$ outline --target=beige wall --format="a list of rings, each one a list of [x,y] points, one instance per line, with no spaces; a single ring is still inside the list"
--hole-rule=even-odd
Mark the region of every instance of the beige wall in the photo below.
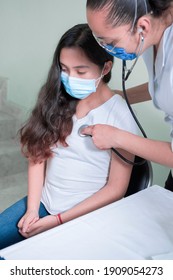
[[[85,0],[62,0],[0,0],[0,38],[1,42],[0,47],[0,76],[8,77],[9,81],[9,87],[8,98],[13,101],[27,108],[32,106],[39,88],[44,81],[55,49],[61,35],[74,24],[86,21],[85,16]]]
[[[69,28],[75,24],[79,23],[86,22],[85,9],[86,0],[22,0],[0,0],[0,36],[1,40],[0,49],[0,76],[8,77],[8,99],[18,104],[27,110],[26,112],[30,110],[34,104],[39,88],[45,80],[52,58],[53,53],[61,35]],[[162,139],[169,140],[169,128],[163,123],[163,114],[154,108],[151,101],[134,106],[141,122],[149,137],[156,139]],[[147,75],[145,67],[141,58],[128,81],[127,87],[147,81]],[[121,89],[121,61],[116,60],[113,72],[113,77],[110,83],[111,87]],[[154,164],[154,183],[162,185],[168,173],[168,169]]]

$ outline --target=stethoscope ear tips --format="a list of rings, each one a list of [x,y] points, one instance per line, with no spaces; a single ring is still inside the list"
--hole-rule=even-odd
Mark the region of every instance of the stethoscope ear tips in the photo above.
[[[145,30],[141,27],[139,27],[137,31],[139,32],[137,33],[141,33]]]
[[[91,135],[82,134],[82,130],[90,125],[86,124],[85,124],[81,126],[78,130],[78,135],[81,137],[86,137]]]

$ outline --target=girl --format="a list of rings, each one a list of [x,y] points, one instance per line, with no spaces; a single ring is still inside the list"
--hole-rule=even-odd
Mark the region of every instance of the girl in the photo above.
[[[142,52],[149,74],[149,86],[145,84],[129,90],[128,93],[130,102],[133,103],[145,100],[149,100],[149,92],[153,100],[155,107],[161,109],[165,114],[165,121],[169,123],[171,127],[171,143],[161,141],[157,141],[143,138],[110,126],[98,126],[86,128],[83,132],[91,135],[95,144],[98,148],[104,149],[112,147],[123,149],[149,160],[173,168],[173,73],[173,0],[126,0],[122,1],[116,0],[87,0],[87,16],[89,25],[93,32],[97,41],[106,51],[114,56],[125,60],[132,59],[136,59],[134,64]],[[169,175],[168,179],[166,183],[166,188],[173,191],[173,182],[172,171]]]
[[[81,134],[81,127],[101,123],[119,127],[134,133],[138,132],[135,123],[123,99],[118,95],[114,95],[107,84],[111,77],[111,70],[114,59],[102,49],[96,42],[87,24],[79,24],[67,31],[62,37],[56,49],[51,67],[45,85],[41,88],[36,105],[28,121],[20,131],[23,154],[28,158],[28,197],[21,200],[3,212],[0,216],[0,245],[1,249],[29,237],[54,227],[97,209],[122,198],[126,194],[132,167],[120,160],[111,150],[101,151],[94,145],[92,139]],[[134,156],[121,150],[122,155],[133,161]]]

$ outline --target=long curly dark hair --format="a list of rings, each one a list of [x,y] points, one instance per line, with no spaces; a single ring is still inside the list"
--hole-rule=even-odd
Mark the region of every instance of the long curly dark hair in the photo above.
[[[52,64],[49,71],[46,83],[42,87],[38,95],[38,99],[29,119],[19,131],[20,139],[22,147],[22,153],[34,163],[41,162],[52,156],[51,149],[59,140],[64,146],[67,146],[66,137],[71,133],[73,124],[72,117],[75,113],[78,99],[72,97],[66,92],[61,80],[60,56],[61,50],[66,47],[78,47],[83,51],[88,59],[103,69],[105,62],[109,61],[113,61],[113,57],[107,53],[103,48],[99,46],[94,38],[90,29],[87,24],[78,24],[67,31],[61,38],[55,51]],[[103,77],[103,82],[108,83],[111,77],[111,72]]]

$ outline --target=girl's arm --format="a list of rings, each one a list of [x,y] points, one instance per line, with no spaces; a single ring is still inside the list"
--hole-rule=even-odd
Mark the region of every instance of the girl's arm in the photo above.
[[[44,185],[45,171],[45,162],[35,164],[31,162],[29,162],[28,173],[28,197],[27,210],[36,211],[38,212],[40,204],[40,200],[42,191],[43,183]]]
[[[71,209],[61,214],[61,218],[63,223],[67,222],[73,219],[88,213],[106,205],[117,200],[121,199],[125,194],[129,183],[132,167],[131,165],[127,164],[122,161],[112,152],[112,157],[110,169],[109,178],[107,184],[101,189],[90,197],[86,199]],[[59,220],[56,216],[52,215],[47,216],[42,218],[37,221],[28,228],[27,232],[21,232],[22,235],[27,238],[47,230],[52,228],[60,224]],[[126,152],[122,151],[120,152],[129,159],[133,161],[134,157]]]
[[[63,222],[64,223],[78,217],[83,215],[109,204],[122,198],[125,194],[127,190],[129,182],[132,169],[132,166],[123,162],[118,156],[113,153],[112,152],[112,157],[109,176],[107,184],[101,189],[90,197],[86,199],[71,209],[61,214],[61,218]],[[124,151],[120,151],[122,155],[123,155],[130,160],[134,160],[134,156],[133,156],[128,153]]]
[[[35,223],[39,218],[39,213],[38,215],[39,210],[41,194],[44,181],[45,162],[34,164],[33,162],[29,161],[28,170],[28,193],[27,206],[27,210],[25,214],[21,219],[18,224],[18,226],[20,229],[20,231],[25,232],[31,224]]]

